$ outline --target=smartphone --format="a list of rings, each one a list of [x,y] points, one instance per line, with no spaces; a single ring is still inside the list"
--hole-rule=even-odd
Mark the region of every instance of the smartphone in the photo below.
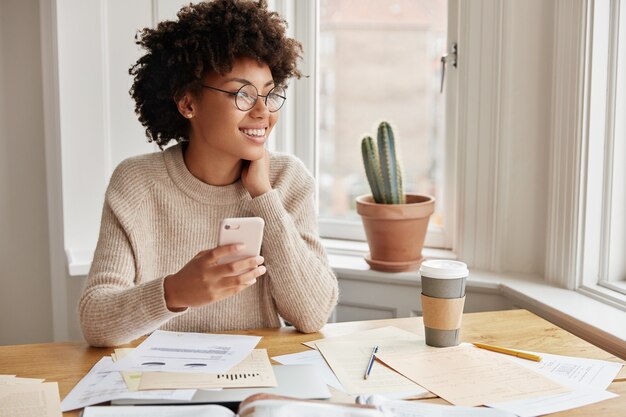
[[[263,237],[264,220],[259,217],[243,217],[241,218],[229,218],[223,219],[220,223],[218,242],[218,246],[233,244],[243,244],[245,248],[235,254],[224,257],[218,262],[221,264],[228,263],[250,257],[259,256]]]

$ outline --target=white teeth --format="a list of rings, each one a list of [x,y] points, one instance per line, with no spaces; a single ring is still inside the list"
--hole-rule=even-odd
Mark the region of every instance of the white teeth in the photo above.
[[[248,135],[253,136],[260,137],[264,137],[265,135],[265,129],[241,129],[242,132]]]

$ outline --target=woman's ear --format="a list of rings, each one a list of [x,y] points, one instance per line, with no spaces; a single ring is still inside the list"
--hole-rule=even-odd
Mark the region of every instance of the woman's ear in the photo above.
[[[176,101],[177,106],[178,110],[184,118],[190,119],[194,117],[193,101],[190,93],[186,92],[181,98]]]

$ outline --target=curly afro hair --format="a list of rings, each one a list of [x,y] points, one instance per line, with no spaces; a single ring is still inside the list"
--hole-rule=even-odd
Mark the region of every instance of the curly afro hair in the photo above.
[[[266,1],[234,0],[213,0],[183,7],[177,14],[178,20],[161,22],[155,29],[145,28],[136,35],[136,43],[148,51],[128,71],[134,78],[130,93],[136,104],[135,110],[145,130],[149,142],[155,142],[162,150],[172,139],[180,142],[189,139],[189,122],[177,110],[176,101],[187,92],[197,93],[200,89],[201,80],[207,74],[213,72],[224,74],[232,70],[234,60],[240,57],[249,57],[268,65],[276,84],[284,84],[286,80],[294,76],[300,78],[301,74],[296,65],[297,59],[301,58],[302,46],[296,40],[286,37],[286,22],[275,12],[268,11]]]

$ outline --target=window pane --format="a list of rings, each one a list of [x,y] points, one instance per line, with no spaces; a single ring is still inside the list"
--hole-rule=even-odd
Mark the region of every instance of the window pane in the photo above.
[[[444,95],[439,93],[441,72],[440,59],[445,50],[447,26],[447,0],[320,0],[319,74],[320,113],[319,122],[319,144],[320,218],[340,220],[359,220],[355,210],[355,196],[370,193],[361,158],[360,143],[365,134],[375,137],[378,123],[383,120],[388,121],[394,129],[404,174],[404,187],[406,192],[432,194],[438,199],[437,211],[431,218],[431,225],[442,225],[442,204],[444,161]]]

